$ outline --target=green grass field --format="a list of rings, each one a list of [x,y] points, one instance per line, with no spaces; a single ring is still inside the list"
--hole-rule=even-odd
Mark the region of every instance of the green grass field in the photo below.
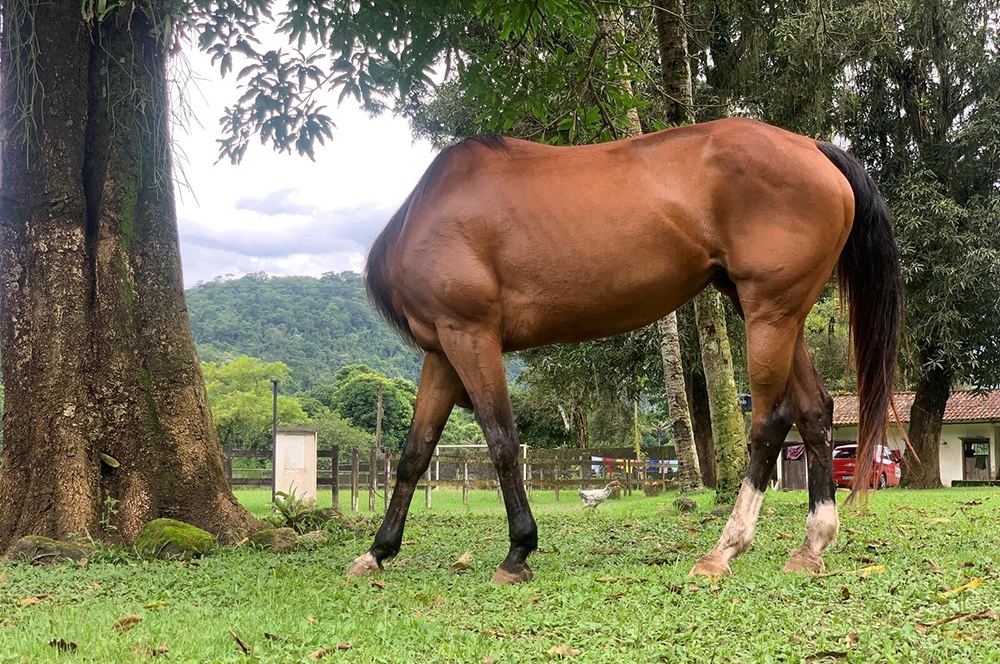
[[[546,662],[553,647],[572,647],[572,662],[1000,662],[1000,623],[989,616],[927,627],[920,624],[1000,608],[1000,491],[985,489],[956,489],[917,493],[892,490],[871,496],[868,515],[843,511],[841,537],[826,554],[828,576],[781,575],[778,571],[804,535],[805,493],[768,494],[753,549],[733,563],[734,576],[713,582],[690,579],[686,574],[700,553],[713,545],[725,520],[711,515],[711,493],[698,495],[699,511],[681,515],[672,507],[675,493],[647,499],[640,494],[605,504],[597,515],[582,515],[572,491],[556,504],[551,493],[536,492],[532,501],[540,529],[541,550],[531,558],[536,581],[516,587],[497,587],[488,581],[507,548],[504,513],[493,492],[475,492],[466,508],[457,493],[436,491],[429,512],[418,492],[400,556],[375,580],[344,581],[340,575],[349,561],[366,549],[379,518],[366,516],[367,496],[362,495],[361,531],[310,552],[276,555],[245,548],[223,550],[194,564],[140,561],[123,551],[98,554],[85,568],[68,565],[48,569],[6,564],[0,577],[0,662],[150,662],[150,648],[165,642],[169,652],[152,657],[152,662],[311,662],[310,653],[344,644],[321,659],[336,662]],[[268,492],[243,490],[237,494],[257,515],[267,511]],[[456,575],[448,574],[450,564],[468,550],[474,570]],[[116,620],[127,614],[141,615],[141,623],[124,633],[112,628]],[[252,652],[246,656],[228,630],[234,631]],[[59,642],[76,644],[75,650],[60,649]],[[970,582],[978,587],[947,593]]]

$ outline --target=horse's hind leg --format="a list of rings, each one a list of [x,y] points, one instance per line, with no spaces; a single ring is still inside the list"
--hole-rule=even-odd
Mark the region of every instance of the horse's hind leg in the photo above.
[[[397,554],[401,545],[407,512],[417,483],[426,470],[441,433],[453,408],[463,389],[457,374],[443,353],[433,350],[425,355],[413,417],[396,473],[396,484],[388,509],[370,550],[355,560],[346,572],[350,576],[361,576],[381,568],[383,562]]]
[[[769,480],[792,422],[793,412],[791,403],[786,394],[795,340],[802,322],[798,316],[776,316],[769,310],[763,315],[754,315],[753,311],[747,311],[747,335],[748,365],[753,405],[751,435],[751,459],[737,501],[717,545],[700,559],[691,571],[692,575],[712,576],[731,573],[729,561],[747,550],[752,544],[760,509]]]
[[[809,571],[817,572],[823,569],[822,551],[836,539],[839,527],[832,470],[832,429],[833,403],[822,382],[807,351],[804,339],[800,334],[797,342],[792,376],[789,387],[789,396],[795,411],[795,422],[806,449],[808,469],[809,511],[806,524],[806,538],[801,548],[794,552],[783,570],[787,572]]]
[[[492,460],[497,471],[507,511],[510,546],[509,553],[499,566],[493,578],[494,582],[507,584],[531,580],[531,569],[526,563],[527,556],[537,548],[537,529],[528,502],[518,464],[519,443],[504,370],[501,347],[495,330],[479,327],[464,327],[445,329],[438,327],[439,337],[444,350],[464,384],[473,405],[476,418],[483,430]]]

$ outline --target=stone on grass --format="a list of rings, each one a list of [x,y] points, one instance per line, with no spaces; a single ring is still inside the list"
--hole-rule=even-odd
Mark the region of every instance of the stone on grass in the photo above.
[[[309,546],[316,546],[328,542],[328,537],[322,530],[315,530],[304,534],[299,537],[299,543]]]
[[[693,499],[685,497],[679,497],[674,502],[675,507],[681,512],[692,512],[696,510],[698,504]]]
[[[303,514],[300,520],[305,523],[308,523],[317,529],[330,522],[335,522],[343,527],[350,528],[353,526],[351,519],[344,514],[339,507],[318,508],[311,510]]]
[[[727,517],[731,515],[733,507],[730,505],[723,505],[712,510],[712,515],[723,517]]]
[[[140,530],[134,544],[136,550],[141,556],[163,558],[181,558],[186,559],[204,556],[211,552],[216,544],[216,539],[212,534],[195,526],[177,520],[166,518],[160,518],[149,522]]]
[[[13,546],[8,554],[7,559],[14,561],[26,561],[36,565],[53,565],[62,561],[86,562],[88,555],[93,552],[93,547],[88,544],[61,541],[37,535],[30,535],[22,538]]]
[[[299,547],[299,539],[294,529],[286,527],[270,529],[261,530],[253,534],[249,537],[250,543],[262,549],[270,551],[274,553],[283,553],[293,551]]]
[[[650,482],[644,485],[643,489],[645,496],[650,497],[655,497],[660,495],[663,489],[663,484],[658,482]]]

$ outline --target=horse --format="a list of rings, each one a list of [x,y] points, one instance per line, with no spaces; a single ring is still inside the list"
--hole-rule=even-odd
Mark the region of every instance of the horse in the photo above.
[[[369,249],[364,274],[369,300],[402,338],[424,354],[414,413],[398,467],[394,494],[371,548],[350,564],[345,574],[358,577],[380,570],[400,549],[408,506],[454,405],[472,408],[484,434],[504,498],[510,546],[492,581],[515,584],[533,578],[527,559],[539,540],[518,467],[518,439],[502,354],[549,344],[591,340],[636,330],[669,314],[711,285],[730,298],[745,323],[752,412],[750,461],[734,507],[716,546],[696,561],[692,575],[731,574],[730,561],[750,547],[768,481],[792,424],[796,426],[807,449],[809,504],[804,544],[792,554],[783,571],[820,571],[823,550],[836,538],[839,526],[832,472],[832,403],[803,340],[804,320],[836,268],[842,296],[848,302],[860,402],[858,467],[850,497],[865,490],[874,446],[884,442],[897,357],[902,301],[900,265],[890,214],[874,182],[857,160],[836,146],[752,120],[733,118],[675,128],[608,143],[559,147],[495,136],[471,137],[439,153]]]

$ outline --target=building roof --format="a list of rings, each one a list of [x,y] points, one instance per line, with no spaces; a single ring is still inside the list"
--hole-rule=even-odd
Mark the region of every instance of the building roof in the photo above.
[[[955,390],[950,394],[943,417],[943,422],[1000,421],[1000,389],[994,389],[981,394],[968,390]],[[859,408],[857,395],[834,395],[834,426],[857,425]],[[911,409],[914,399],[914,392],[900,392],[895,394],[895,402],[902,422],[909,422]]]

